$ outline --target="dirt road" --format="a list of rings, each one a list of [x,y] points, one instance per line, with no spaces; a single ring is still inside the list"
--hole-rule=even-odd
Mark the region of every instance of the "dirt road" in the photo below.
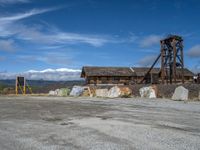
[[[188,149],[189,150],[196,150],[200,149],[200,102],[192,102],[186,103],[167,100],[123,99],[108,99],[86,98],[66,98],[44,97],[0,97],[0,150],[7,150],[66,150],[78,149],[83,150],[131,150],[136,149],[141,150],[150,149],[154,150],[158,149],[169,150],[173,149],[178,150]]]

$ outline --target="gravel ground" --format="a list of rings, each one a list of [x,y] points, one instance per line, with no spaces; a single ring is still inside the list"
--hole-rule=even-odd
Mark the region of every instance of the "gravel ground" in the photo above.
[[[44,97],[0,97],[0,150],[69,150],[75,149],[86,150],[134,150],[132,149],[144,150],[149,149],[154,150],[158,149],[165,150],[196,150],[200,149],[200,102],[189,102],[187,103],[175,101],[157,99],[153,100],[143,99],[108,99],[86,98],[66,98]]]

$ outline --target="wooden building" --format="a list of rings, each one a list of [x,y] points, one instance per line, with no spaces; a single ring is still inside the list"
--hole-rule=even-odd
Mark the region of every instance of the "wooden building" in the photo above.
[[[87,84],[101,85],[102,84],[113,85],[111,84],[123,85],[127,85],[139,83],[142,80],[149,69],[148,67],[94,67],[86,66],[82,68],[81,78],[85,78]],[[152,83],[156,84],[160,83],[160,68],[153,68],[149,74],[146,78],[146,83]],[[192,72],[185,68],[184,71],[184,76],[185,82],[192,82],[194,74]],[[177,72],[177,82],[181,81],[181,70],[178,69]]]
[[[132,68],[126,67],[83,67],[82,70],[81,77],[86,79],[86,83],[89,84],[121,84],[125,85],[130,84],[133,82],[134,82],[135,76],[135,74]]]
[[[160,69],[158,68],[153,68],[149,74],[149,75],[146,76],[146,83],[149,83],[158,84],[159,82]],[[134,83],[140,83],[140,82],[144,77],[148,71],[150,69],[147,67],[132,67],[132,68],[134,71],[136,75],[135,80],[136,82]]]

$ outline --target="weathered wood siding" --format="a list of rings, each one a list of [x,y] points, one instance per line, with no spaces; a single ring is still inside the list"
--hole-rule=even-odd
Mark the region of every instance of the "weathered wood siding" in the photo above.
[[[135,82],[135,78],[133,77],[112,77],[108,76],[110,77],[102,76],[104,77],[87,77],[86,80],[87,84],[125,84],[127,85],[132,83]]]
[[[123,77],[107,76],[102,76],[100,77],[96,76],[92,76],[90,77],[86,77],[86,83],[89,84],[94,84],[98,85],[99,84],[122,84],[127,85],[140,83],[140,82],[143,78],[143,76],[127,77],[125,77],[121,76]],[[147,83],[158,84],[162,81],[161,80],[159,76],[157,75],[159,74],[152,74],[146,77],[149,79],[147,79]],[[185,77],[185,82],[192,82],[193,80],[193,78],[189,76],[185,76],[184,79]],[[177,83],[180,82],[181,82],[181,78],[177,77]]]

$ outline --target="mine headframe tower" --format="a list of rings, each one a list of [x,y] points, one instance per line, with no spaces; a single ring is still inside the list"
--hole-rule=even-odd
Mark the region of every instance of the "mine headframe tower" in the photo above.
[[[160,41],[161,48],[161,52],[160,53],[150,68],[147,72],[143,79],[142,79],[140,83],[143,83],[146,79],[146,78],[159,60],[161,57],[161,65],[160,74],[162,82],[162,84],[168,83],[172,84],[177,82],[177,68],[179,68],[179,73],[181,70],[181,75],[182,83],[184,83],[184,68],[183,49],[183,41],[182,37],[175,35],[169,35],[168,37]]]
[[[168,37],[160,41],[161,47],[161,79],[163,84],[166,83],[171,83],[169,84],[176,83],[177,81],[177,68],[180,68],[181,74],[182,83],[184,83],[184,69],[183,50],[183,41],[182,37],[175,35],[169,35]]]

